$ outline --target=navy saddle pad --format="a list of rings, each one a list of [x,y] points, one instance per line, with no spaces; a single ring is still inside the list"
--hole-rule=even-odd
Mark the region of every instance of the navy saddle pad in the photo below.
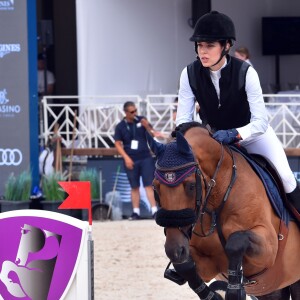
[[[285,206],[282,199],[285,195],[283,189],[282,184],[274,179],[274,173],[277,173],[271,163],[261,156],[253,155],[253,158],[244,148],[232,145],[234,146],[230,146],[231,149],[241,154],[248,162],[264,184],[268,197],[277,215],[284,221],[287,226],[289,221],[293,219],[289,211]],[[257,162],[262,160],[264,164],[268,165],[267,169]],[[274,169],[273,176],[268,169],[269,167]],[[283,195],[280,195],[279,189]]]

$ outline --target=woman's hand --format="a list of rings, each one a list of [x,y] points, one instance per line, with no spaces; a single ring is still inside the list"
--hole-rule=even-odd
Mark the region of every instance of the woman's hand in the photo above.
[[[225,144],[229,144],[237,142],[242,139],[239,133],[236,129],[231,129],[229,130],[219,130],[214,133],[212,137],[219,142]]]

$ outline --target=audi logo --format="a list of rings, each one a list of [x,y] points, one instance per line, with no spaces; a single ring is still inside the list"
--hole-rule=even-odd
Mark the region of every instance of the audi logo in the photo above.
[[[8,148],[4,149],[0,148],[0,166],[17,166],[21,164],[22,160],[22,152],[18,149],[10,149]]]

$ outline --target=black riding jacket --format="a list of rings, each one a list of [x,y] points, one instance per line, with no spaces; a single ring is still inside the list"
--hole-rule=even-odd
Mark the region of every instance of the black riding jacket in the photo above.
[[[247,125],[250,121],[251,114],[245,88],[246,73],[250,65],[231,56],[227,55],[227,64],[221,71],[221,77],[219,81],[220,91],[220,106],[216,90],[211,79],[209,68],[204,68],[199,60],[192,62],[187,68],[189,83],[198,103],[200,106],[200,117],[204,125],[209,124],[214,130],[238,128]]]

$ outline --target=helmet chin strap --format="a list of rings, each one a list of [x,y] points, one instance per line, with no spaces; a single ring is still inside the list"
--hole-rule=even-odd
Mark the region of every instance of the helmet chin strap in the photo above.
[[[223,57],[229,53],[229,50],[225,50],[225,46],[226,47],[225,45],[220,56],[219,60],[214,64],[209,67],[210,68],[216,65],[221,61]]]

